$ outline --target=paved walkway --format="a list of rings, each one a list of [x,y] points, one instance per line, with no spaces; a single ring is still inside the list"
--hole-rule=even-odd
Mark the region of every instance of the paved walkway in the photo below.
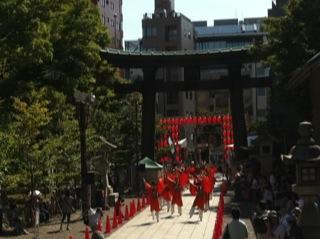
[[[189,211],[192,205],[194,198],[195,197],[187,194],[183,194],[183,201],[184,205],[182,209],[182,216],[178,216],[177,209],[175,213],[171,218],[170,213],[167,212],[166,207],[160,212],[160,219],[159,223],[152,219],[149,207],[136,216],[109,236],[106,238],[115,239],[190,239],[201,239],[205,238],[208,239],[212,238],[216,215],[216,209],[219,199],[219,192],[214,194],[213,198],[210,202],[210,209],[204,214],[202,223],[200,220],[197,211],[190,220],[189,215]]]

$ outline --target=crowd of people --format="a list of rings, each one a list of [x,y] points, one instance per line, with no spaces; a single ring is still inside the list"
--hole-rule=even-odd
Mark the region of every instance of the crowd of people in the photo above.
[[[171,211],[171,215],[174,215],[176,206],[178,213],[181,217],[183,204],[182,195],[183,191],[189,189],[191,195],[195,196],[194,201],[189,213],[190,218],[192,217],[196,209],[198,209],[200,221],[202,221],[203,213],[209,209],[209,202],[212,197],[212,194],[215,182],[215,173],[217,172],[217,168],[212,165],[208,165],[197,167],[193,164],[186,166],[177,166],[164,170],[163,175],[156,180],[148,182],[144,180],[147,197],[150,203],[150,208],[153,219],[156,219],[159,223],[159,212],[164,204],[167,206],[167,212]]]
[[[304,203],[302,199],[296,193],[292,191],[291,186],[293,182],[292,174],[285,173],[284,169],[280,167],[274,167],[274,170],[268,176],[262,176],[258,171],[254,173],[247,172],[240,166],[235,174],[232,182],[235,193],[235,199],[239,201],[244,200],[249,200],[256,205],[256,209],[252,216],[252,224],[258,239],[303,239],[303,236],[301,228],[299,224],[301,214]]]

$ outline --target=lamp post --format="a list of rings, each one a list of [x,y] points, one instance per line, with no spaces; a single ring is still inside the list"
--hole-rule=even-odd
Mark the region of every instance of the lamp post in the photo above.
[[[88,119],[87,121],[86,107],[88,103],[94,103],[95,97],[93,94],[84,93],[77,90],[74,91],[74,96],[77,106],[79,126],[80,136],[80,142],[81,164],[81,183],[82,205],[82,214],[86,213],[89,208],[90,210],[91,204],[91,185],[88,179],[88,164],[86,152],[86,132]]]
[[[117,13],[114,13],[114,45],[117,50]]]

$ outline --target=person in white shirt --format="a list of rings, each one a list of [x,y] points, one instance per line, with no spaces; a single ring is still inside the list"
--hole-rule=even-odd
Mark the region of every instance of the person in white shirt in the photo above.
[[[232,208],[231,212],[233,220],[229,223],[227,225],[224,230],[222,239],[223,238],[227,237],[226,234],[228,234],[228,238],[231,239],[247,239],[248,237],[248,232],[247,227],[244,221],[240,220],[240,209],[236,207],[234,208]]]

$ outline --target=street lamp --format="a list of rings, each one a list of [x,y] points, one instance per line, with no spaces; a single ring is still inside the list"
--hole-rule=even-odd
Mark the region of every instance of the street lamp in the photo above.
[[[82,213],[85,214],[91,207],[91,185],[89,181],[88,172],[88,165],[86,151],[86,130],[88,121],[86,111],[86,105],[94,102],[95,98],[93,94],[84,93],[74,89],[74,96],[77,106],[79,126],[80,136],[80,141],[81,163],[81,183],[82,205]]]
[[[114,13],[114,43],[116,49],[117,47],[117,13]]]

